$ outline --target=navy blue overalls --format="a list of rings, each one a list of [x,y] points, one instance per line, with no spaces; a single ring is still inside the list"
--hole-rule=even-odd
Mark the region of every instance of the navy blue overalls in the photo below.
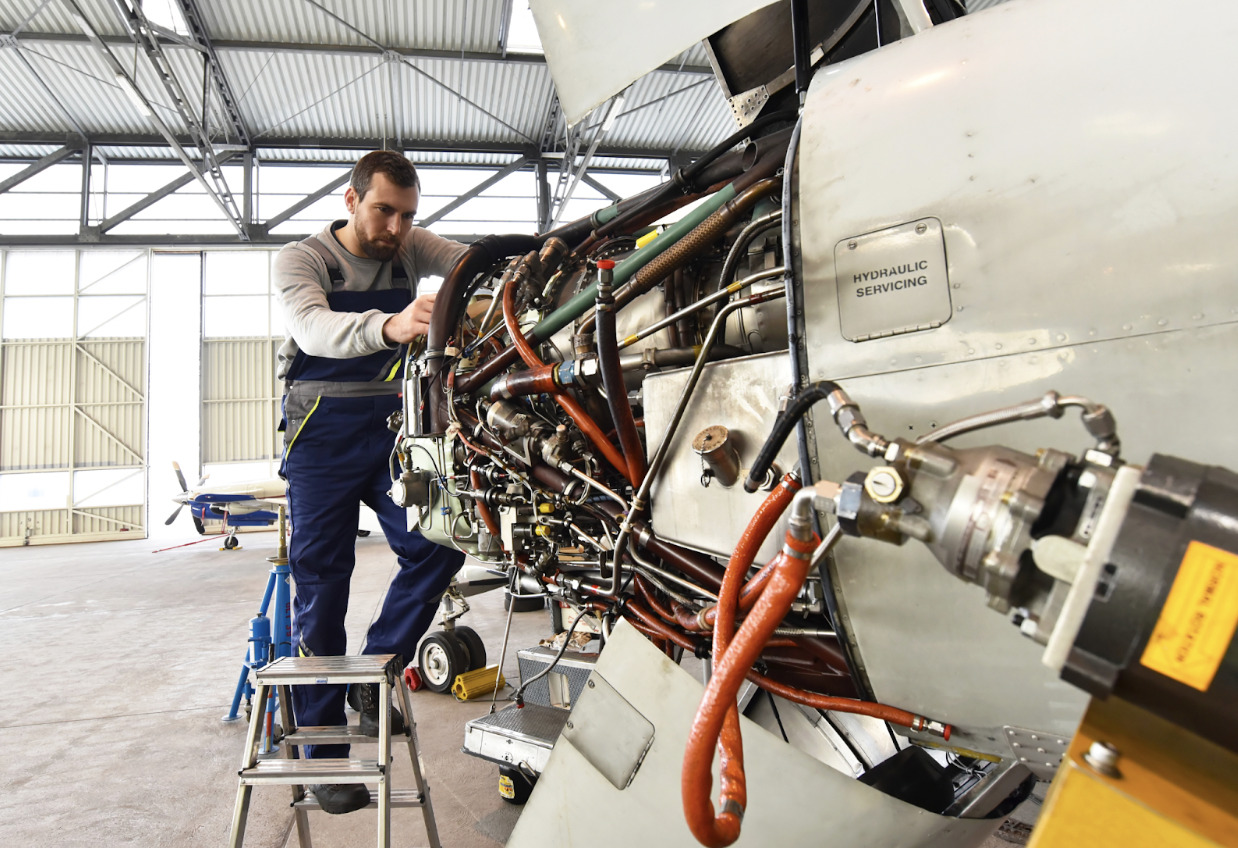
[[[293,604],[293,641],[302,654],[320,656],[344,655],[347,651],[345,624],[361,501],[374,510],[399,564],[378,617],[369,628],[363,654],[401,654],[407,662],[413,659],[419,640],[431,623],[441,597],[465,555],[430,542],[407,528],[406,511],[391,500],[389,462],[395,438],[386,423],[389,415],[400,408],[405,347],[351,359],[331,359],[298,353],[286,374],[284,409],[286,447],[280,473],[288,480],[288,503],[293,529],[288,556],[296,589]],[[406,273],[398,257],[393,264],[392,289],[362,292],[334,291],[327,296],[332,312],[361,312],[372,309],[396,314],[412,301]],[[346,725],[343,685],[293,687],[294,712],[299,726]],[[325,258],[334,289],[343,283],[336,259],[312,237],[303,242]],[[347,745],[306,746],[309,757],[346,757]]]

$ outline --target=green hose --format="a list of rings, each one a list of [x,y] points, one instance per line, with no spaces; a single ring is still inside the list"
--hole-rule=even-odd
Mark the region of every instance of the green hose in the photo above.
[[[627,282],[640,269],[678,241],[736,195],[733,185],[728,184],[668,228],[663,234],[615,266],[612,284],[617,288]],[[595,303],[597,285],[596,280],[535,326],[529,335],[531,341],[538,342],[545,341],[580,316]]]

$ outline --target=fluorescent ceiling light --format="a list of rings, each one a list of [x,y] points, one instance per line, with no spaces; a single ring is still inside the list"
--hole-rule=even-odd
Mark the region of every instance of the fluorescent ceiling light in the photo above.
[[[117,73],[115,76],[116,81],[119,86],[144,116],[150,118],[153,114],[150,107],[131,81],[125,75]]]

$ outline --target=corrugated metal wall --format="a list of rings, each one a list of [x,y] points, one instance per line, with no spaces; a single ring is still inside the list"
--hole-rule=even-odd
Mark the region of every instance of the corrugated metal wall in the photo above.
[[[75,471],[85,469],[144,469],[144,395],[146,356],[145,339],[71,340],[61,339],[6,341],[0,344],[0,472],[43,471]],[[0,545],[131,537],[144,534],[144,504],[80,508],[71,485],[65,509],[35,509],[0,513]]]
[[[53,339],[4,343],[0,379],[0,471],[140,466],[143,452],[143,393],[145,362],[145,341],[132,339],[96,340],[75,343],[71,340]]]
[[[147,347],[145,338],[17,338],[31,329],[5,322],[6,339],[0,340],[0,480],[6,493],[0,515],[0,546],[143,536],[145,532],[144,486],[135,485],[145,476],[145,410]],[[81,250],[68,263],[49,263],[48,290],[97,293],[114,283],[115,262],[98,278],[100,263],[83,263]],[[49,298],[46,309],[72,309],[76,319],[80,312],[72,298]],[[0,268],[8,268],[8,253],[0,254]],[[37,320],[42,313],[28,309],[21,313]],[[78,327],[75,332],[89,334],[94,327]],[[137,285],[145,289],[144,274],[139,274]],[[17,286],[28,291],[29,280]],[[91,324],[98,316],[81,320]]]
[[[282,443],[276,439],[277,411],[279,400],[274,381],[276,351],[282,339],[238,338],[234,339],[209,339],[204,342],[202,363],[203,383],[202,452],[203,463],[275,460],[282,454]]]

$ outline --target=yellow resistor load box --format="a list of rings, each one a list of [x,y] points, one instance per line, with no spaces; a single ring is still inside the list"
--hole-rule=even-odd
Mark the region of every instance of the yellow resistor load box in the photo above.
[[[464,701],[491,694],[498,688],[505,686],[506,682],[497,665],[492,665],[487,667],[463,673],[457,676],[452,686],[451,691],[456,698]]]

